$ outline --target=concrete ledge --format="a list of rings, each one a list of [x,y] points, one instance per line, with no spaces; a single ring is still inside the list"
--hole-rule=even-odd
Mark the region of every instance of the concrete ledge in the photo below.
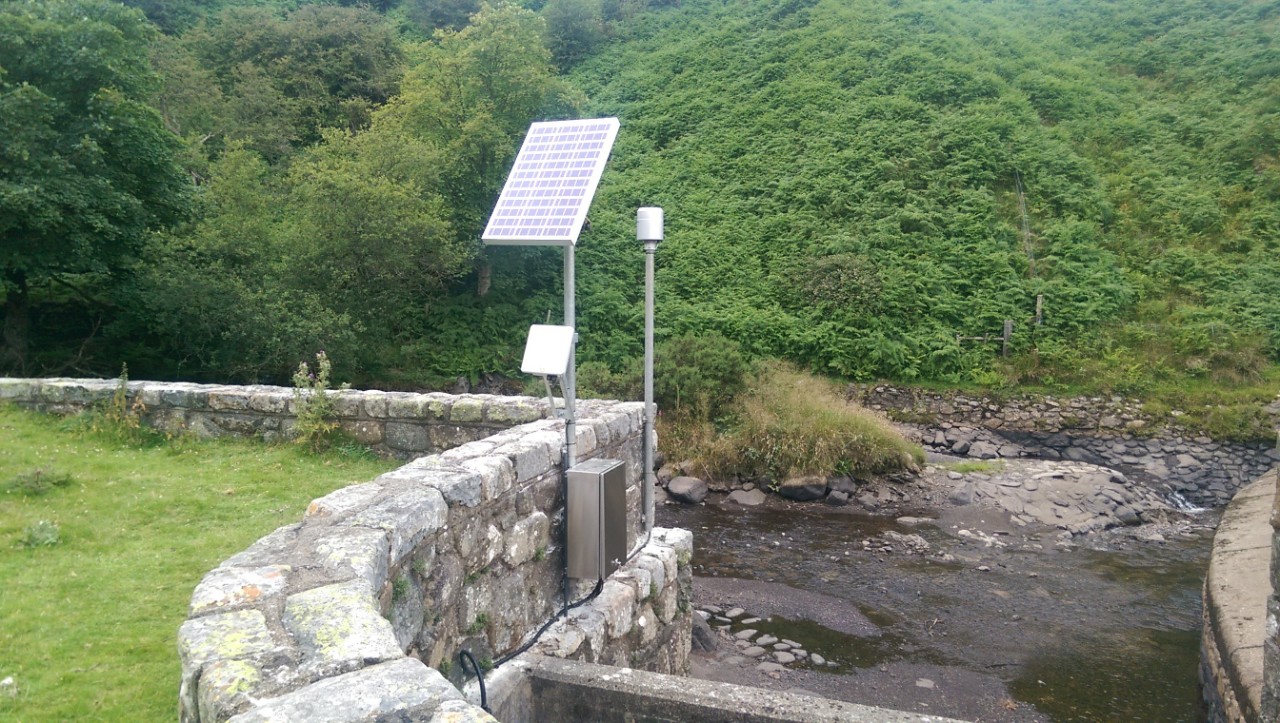
[[[1204,588],[1201,679],[1212,720],[1251,721],[1262,720],[1262,693],[1264,685],[1263,642],[1266,638],[1267,601],[1272,592],[1271,579],[1272,530],[1270,519],[1276,492],[1276,474],[1274,470],[1242,489],[1225,510],[1216,534]]]
[[[548,721],[591,721],[599,723],[621,723],[635,721],[696,721],[706,723],[946,723],[952,719],[873,707],[816,697],[553,658],[525,654],[497,682],[491,709],[505,723]]]

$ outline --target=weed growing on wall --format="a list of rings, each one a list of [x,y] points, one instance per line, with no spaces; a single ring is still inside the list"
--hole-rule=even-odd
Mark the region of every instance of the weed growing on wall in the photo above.
[[[123,364],[115,390],[109,400],[90,409],[75,418],[73,424],[83,431],[102,436],[116,443],[132,446],[146,446],[162,442],[166,436],[146,426],[142,420],[146,410],[140,395],[130,401],[128,390],[128,366]]]
[[[339,426],[334,419],[336,412],[334,401],[329,392],[332,365],[324,350],[316,353],[316,363],[314,371],[307,362],[301,362],[293,376],[295,416],[294,441],[306,446],[317,452],[327,450],[337,442]],[[348,388],[344,383],[341,388]]]

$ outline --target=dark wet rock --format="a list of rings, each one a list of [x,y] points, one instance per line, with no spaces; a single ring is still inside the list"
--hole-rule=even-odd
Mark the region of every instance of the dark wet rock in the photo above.
[[[993,459],[999,457],[999,450],[994,444],[984,441],[978,441],[968,448],[967,452],[968,456],[980,459]]]
[[[842,492],[849,496],[856,494],[859,488],[857,481],[853,478],[848,476],[837,476],[827,479],[827,485],[829,490]]]
[[[682,476],[671,480],[667,487],[668,494],[673,498],[682,502],[694,504],[702,502],[708,494],[708,485],[702,480],[694,477]]]
[[[820,499],[827,493],[827,482],[824,477],[814,476],[793,477],[784,481],[778,491],[780,495],[786,498],[798,501],[810,501]]]
[[[824,501],[827,504],[835,506],[844,506],[849,505],[850,497],[846,492],[838,491],[831,491],[827,496]]]

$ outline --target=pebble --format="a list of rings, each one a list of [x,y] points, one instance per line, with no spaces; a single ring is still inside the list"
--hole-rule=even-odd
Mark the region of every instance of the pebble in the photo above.
[[[780,664],[772,662],[763,662],[757,665],[757,669],[767,673],[777,673],[785,670],[784,666]]]
[[[990,567],[986,565],[981,565],[977,567],[977,571],[981,571],[985,572],[990,571]]]
[[[731,619],[736,618],[741,616],[745,613],[744,609],[738,607],[734,607],[724,614],[724,616]]]
[[[779,651],[787,651],[794,647],[784,642],[780,642],[773,645],[774,650]]]
[[[798,648],[802,647],[800,643],[794,641],[789,639],[782,639],[782,642],[794,648]]]
[[[787,664],[795,662],[796,658],[795,656],[787,652],[775,652],[774,657],[777,662],[783,664]]]
[[[813,654],[811,657],[811,662],[815,665],[821,666],[826,664],[826,661],[824,657],[818,654]]]
[[[752,646],[741,651],[743,655],[752,658],[761,658],[766,652],[765,648],[758,646]]]
[[[751,618],[746,618],[740,621],[742,625],[743,624],[748,625],[754,624],[760,622],[761,619],[757,617],[749,617]]]
[[[931,690],[935,688],[935,682],[929,679],[921,678],[915,681],[915,685],[918,687]]]
[[[739,640],[748,640],[754,637],[759,632],[754,629],[743,629],[734,634],[734,637]]]
[[[762,646],[769,645],[779,642],[778,638],[768,634],[760,636],[757,640],[757,644]]]
[[[714,615],[719,615],[724,611],[721,607],[713,605],[707,605],[703,606],[703,610]]]

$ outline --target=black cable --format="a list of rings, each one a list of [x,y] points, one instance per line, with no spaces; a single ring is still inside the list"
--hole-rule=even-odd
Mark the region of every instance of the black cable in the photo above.
[[[496,668],[530,649],[545,632],[557,621],[571,610],[582,605],[598,596],[602,589],[604,578],[600,578],[592,592],[583,598],[571,604],[567,605],[541,627],[523,646],[495,661],[493,668]]]
[[[488,713],[493,713],[489,709],[487,703],[487,694],[483,676],[474,657],[469,651],[464,649],[459,651],[459,660],[460,666],[464,674],[466,673],[466,663],[470,660],[471,667],[479,683],[481,702],[481,708]]]

